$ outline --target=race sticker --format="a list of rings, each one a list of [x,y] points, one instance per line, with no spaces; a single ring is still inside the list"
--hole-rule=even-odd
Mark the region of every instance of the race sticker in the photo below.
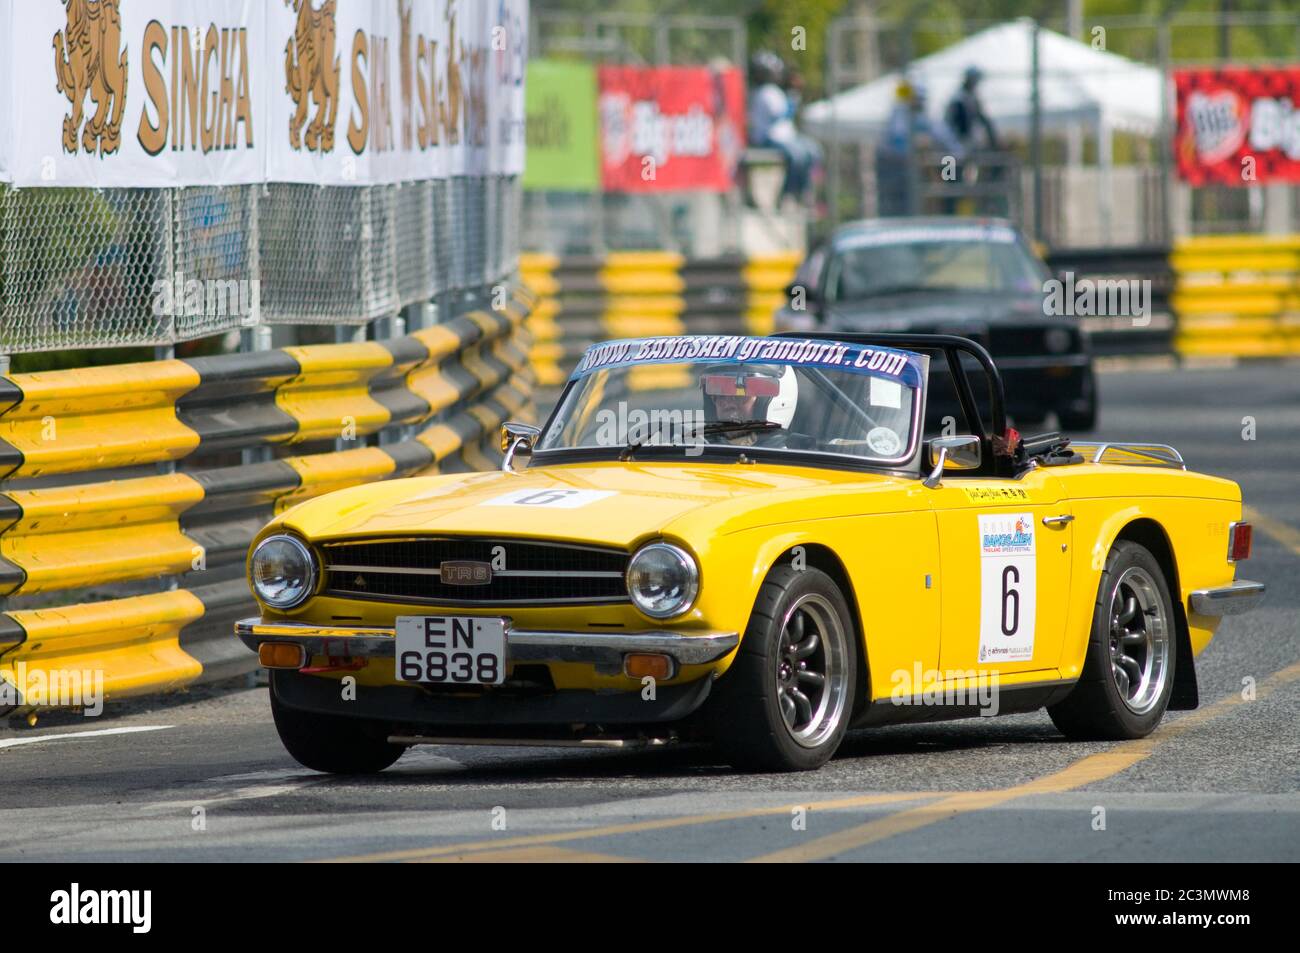
[[[902,386],[898,382],[874,376],[869,379],[869,401],[872,406],[901,409],[902,403]]]
[[[1030,501],[1030,495],[1025,489],[1018,487],[966,487],[965,492],[969,501],[977,503],[989,503],[994,504],[1001,503],[1012,504]]]
[[[1031,513],[1012,514],[983,514],[978,517],[981,557],[980,663],[1032,660],[1036,614],[1036,562],[1034,521]]]
[[[482,502],[479,506],[512,506],[575,509],[614,495],[614,491],[563,489],[525,489],[511,492]]]
[[[893,457],[898,455],[902,448],[901,440],[896,432],[885,427],[875,427],[867,433],[867,444],[874,454],[884,457]]]

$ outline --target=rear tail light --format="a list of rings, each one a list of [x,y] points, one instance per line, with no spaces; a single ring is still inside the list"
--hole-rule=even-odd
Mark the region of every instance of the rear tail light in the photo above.
[[[1229,530],[1229,541],[1228,562],[1235,562],[1248,559],[1251,552],[1253,531],[1250,523],[1243,521],[1230,523]]]

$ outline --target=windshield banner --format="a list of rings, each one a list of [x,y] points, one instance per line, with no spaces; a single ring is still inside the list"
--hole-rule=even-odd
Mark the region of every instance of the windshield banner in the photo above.
[[[778,363],[892,377],[911,387],[921,387],[926,357],[915,353],[848,342],[790,338],[760,338],[740,336],[693,335],[616,341],[592,346],[584,354],[573,376],[580,377],[596,370],[662,363],[734,364],[753,363]]]

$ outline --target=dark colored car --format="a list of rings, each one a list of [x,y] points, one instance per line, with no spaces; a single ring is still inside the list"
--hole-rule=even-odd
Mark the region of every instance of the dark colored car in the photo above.
[[[1022,234],[1005,220],[950,217],[921,217],[871,220],[845,224],[804,260],[790,289],[790,301],[776,314],[777,331],[946,333],[974,339],[995,356],[1007,389],[1008,412],[1020,426],[1040,424],[1053,412],[1064,431],[1090,431],[1097,425],[1097,394],[1092,360],[1086,337],[1076,316],[1046,314],[1044,284],[1053,276]],[[942,381],[933,381],[932,402],[944,398]]]

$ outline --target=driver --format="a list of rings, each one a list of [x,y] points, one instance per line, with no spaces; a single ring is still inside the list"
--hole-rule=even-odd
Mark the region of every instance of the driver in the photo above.
[[[798,384],[793,367],[778,365],[726,364],[706,367],[700,377],[705,416],[705,431],[711,442],[742,446],[780,446],[782,432],[788,430],[794,417],[798,396]]]

